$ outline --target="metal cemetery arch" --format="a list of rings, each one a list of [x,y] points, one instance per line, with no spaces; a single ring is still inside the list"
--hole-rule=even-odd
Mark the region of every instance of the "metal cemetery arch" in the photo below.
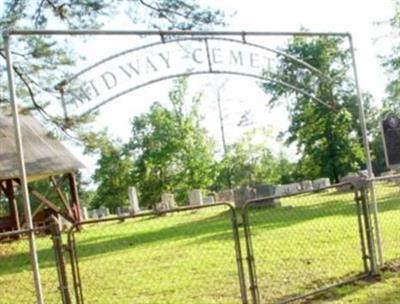
[[[368,142],[363,104],[359,85],[352,36],[348,33],[298,32],[253,32],[211,31],[193,32],[185,31],[132,31],[116,30],[112,31],[98,30],[15,30],[11,29],[3,32],[7,65],[8,82],[10,98],[12,107],[20,176],[26,219],[30,232],[29,236],[32,266],[38,303],[42,304],[43,300],[36,249],[35,240],[33,229],[28,191],[23,148],[21,137],[17,100],[14,81],[13,63],[12,59],[10,41],[13,36],[36,36],[40,35],[59,36],[159,36],[161,41],[125,51],[102,60],[59,84],[57,88],[61,91],[64,110],[64,114],[67,119],[72,104],[74,114],[76,109],[84,111],[80,114],[86,114],[108,102],[129,92],[152,83],[184,75],[215,74],[229,74],[249,77],[263,81],[270,81],[289,88],[329,107],[334,110],[334,105],[329,101],[321,100],[305,88],[301,88],[289,83],[282,82],[264,77],[254,72],[249,73],[239,69],[223,68],[210,52],[210,43],[220,43],[240,45],[240,47],[247,47],[262,53],[271,53],[289,58],[311,73],[318,75],[319,79],[325,81],[331,81],[327,76],[312,66],[289,55],[267,47],[247,42],[245,37],[266,36],[335,36],[347,38],[349,43],[352,60],[352,64],[357,94],[360,120],[363,138],[364,150],[369,178],[373,177],[372,167]],[[103,100],[96,101],[94,97],[100,97],[100,86],[92,80],[86,81],[86,88],[92,90],[90,94],[77,84],[83,82],[73,82],[83,75],[87,75],[101,67],[103,63],[117,61],[124,57],[145,49],[163,47],[174,43],[188,43],[201,45],[204,58],[201,67],[194,65],[191,70],[186,68],[175,73],[158,74],[144,82],[120,88]],[[116,88],[117,84],[116,76],[112,72],[103,71],[100,76],[103,80],[102,84],[110,90]],[[373,189],[371,187],[377,241],[380,243],[380,235],[377,217],[377,208],[374,198]],[[159,72],[151,60],[146,60],[149,68]],[[76,92],[76,90],[81,93],[73,98],[68,97],[68,92]],[[169,65],[169,59],[160,55],[160,59],[164,61],[165,65]],[[83,107],[83,102],[93,102],[87,109]],[[193,59],[193,52],[191,63],[196,63],[197,57]],[[108,74],[108,81],[112,80],[113,87],[105,78]],[[381,258],[380,246],[378,246],[379,255]],[[239,39],[231,39],[235,36]],[[195,56],[199,55],[198,50]]]
[[[209,36],[197,37],[174,38],[167,41],[163,38],[158,42],[142,45],[105,58],[88,67],[67,79],[60,82],[56,87],[61,93],[65,116],[68,116],[68,112],[80,112],[78,116],[87,114],[107,103],[139,88],[161,81],[182,76],[209,74],[225,74],[236,75],[253,78],[266,82],[272,82],[286,87],[296,92],[304,95],[334,110],[332,105],[308,92],[306,88],[302,88],[290,83],[269,78],[263,75],[264,65],[259,65],[260,57],[267,63],[268,69],[272,69],[273,58],[268,57],[271,53],[277,55],[284,56],[324,81],[333,82],[320,71],[309,64],[283,52],[256,44],[247,42],[242,34],[242,40]],[[222,64],[223,60],[221,56],[222,47],[227,47],[229,56],[228,63]],[[181,53],[175,53],[171,61],[171,47],[179,44]],[[153,49],[157,51],[162,48],[157,54],[148,55]],[[86,81],[79,79],[88,74]],[[228,48],[238,46],[239,50]],[[244,63],[246,54],[248,62]],[[119,83],[125,80],[125,85]],[[151,70],[146,73],[143,69]],[[75,105],[72,110],[67,109]],[[218,46],[212,46],[214,42]],[[96,101],[97,97],[103,97]]]

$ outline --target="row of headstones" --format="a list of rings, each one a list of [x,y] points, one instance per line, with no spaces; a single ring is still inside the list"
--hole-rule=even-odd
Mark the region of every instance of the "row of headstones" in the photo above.
[[[202,205],[211,204],[215,203],[215,199],[213,195],[211,195],[203,196],[202,190],[198,189],[195,189],[190,192],[189,193],[189,206],[197,206]],[[161,202],[156,204],[155,206],[155,210],[158,211],[164,211],[172,209],[177,207],[177,205],[175,201],[174,195],[170,193],[163,193],[161,197]]]
[[[296,194],[303,191],[309,191],[322,189],[330,186],[331,184],[329,178],[320,178],[312,181],[308,180],[306,180],[301,182],[282,185],[278,185],[276,189],[276,195],[287,195]]]
[[[305,181],[298,183],[294,183],[283,185],[274,186],[270,185],[258,185],[253,188],[247,187],[225,190],[219,192],[215,194],[203,196],[202,190],[198,189],[194,189],[189,194],[189,206],[196,206],[210,204],[217,202],[234,202],[236,207],[240,207],[248,200],[266,197],[276,195],[295,194],[301,191],[306,191],[324,188],[330,186],[330,182],[328,178],[321,178],[313,181]],[[117,207],[116,212],[118,216],[130,214],[136,214],[141,212],[137,192],[135,187],[129,187],[128,194],[130,203],[130,207]],[[154,206],[155,211],[166,211],[177,207],[175,200],[174,195],[170,193],[163,193],[161,197],[161,201]],[[82,220],[97,219],[109,216],[110,212],[108,208],[101,208],[88,210],[85,206],[81,211]],[[275,205],[279,203],[278,200],[268,200],[264,202],[269,205]]]
[[[81,210],[81,219],[84,220],[94,219],[98,219],[106,217],[110,215],[110,211],[109,208],[103,207],[96,209],[90,209],[90,210],[86,207],[82,207]]]

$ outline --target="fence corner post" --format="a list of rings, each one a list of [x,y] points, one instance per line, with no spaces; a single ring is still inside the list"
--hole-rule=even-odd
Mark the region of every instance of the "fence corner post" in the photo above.
[[[369,204],[368,195],[368,190],[369,186],[368,181],[364,180],[359,182],[354,186],[360,191],[360,198],[361,208],[363,215],[365,234],[367,246],[369,260],[370,260],[369,270],[371,275],[375,275],[378,274],[378,266],[376,252],[376,242],[374,238],[374,234],[372,222],[371,217],[371,212]]]
[[[53,247],[59,284],[59,288],[62,301],[63,304],[71,304],[71,298],[69,292],[65,263],[63,252],[64,254],[61,231],[57,217],[51,216],[50,229],[53,243]]]

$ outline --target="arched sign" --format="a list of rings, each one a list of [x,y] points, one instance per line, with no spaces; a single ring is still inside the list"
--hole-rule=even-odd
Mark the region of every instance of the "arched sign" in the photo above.
[[[129,49],[106,58],[92,65],[64,81],[57,87],[62,89],[64,110],[67,117],[71,112],[75,116],[84,115],[115,99],[132,91],[155,82],[186,75],[213,74],[224,74],[239,75],[265,81],[274,82],[291,89],[327,106],[332,108],[332,101],[321,100],[315,93],[321,83],[330,79],[326,77],[318,70],[305,62],[279,51],[242,40],[222,37],[188,37],[153,43]],[[298,80],[307,75],[315,81],[306,87],[301,83],[288,82],[268,77],[269,74],[279,73],[278,64],[280,55],[292,61],[298,66]]]

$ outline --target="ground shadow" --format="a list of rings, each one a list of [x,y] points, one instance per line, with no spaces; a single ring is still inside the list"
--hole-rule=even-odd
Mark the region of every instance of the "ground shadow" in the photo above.
[[[230,219],[231,212],[227,209],[204,218],[190,220],[191,213],[186,211],[187,221],[163,227],[160,223],[160,217],[156,216],[147,217],[142,219],[132,219],[116,225],[124,225],[131,222],[128,230],[117,229],[115,234],[110,230],[110,225],[98,224],[96,226],[104,225],[104,235],[94,235],[85,239],[85,229],[76,233],[78,257],[81,259],[90,258],[106,253],[108,254],[154,243],[155,248],[166,241],[177,241],[187,239],[188,247],[194,243],[200,246],[204,243],[215,241],[232,241],[232,254],[234,254],[233,247],[233,237]],[[341,216],[342,217],[353,217],[356,223],[356,205],[349,194],[348,200],[338,200],[329,193],[320,193],[333,199],[324,202],[300,206],[296,206],[295,200],[292,207],[264,208],[250,208],[249,215],[251,227],[271,232],[275,229],[296,225],[315,219]],[[0,257],[0,275],[18,272],[30,269],[30,262],[28,253],[14,253],[4,257]],[[379,209],[380,213],[400,210],[400,199],[393,199],[393,195],[379,197]],[[42,268],[54,266],[54,255],[51,248],[37,250]],[[149,231],[136,231],[135,221],[144,221],[153,222],[156,228]],[[317,200],[317,195],[302,196],[301,199]],[[206,210],[197,210],[198,214]],[[175,217],[173,213],[166,217]],[[237,211],[238,217],[241,212]]]

